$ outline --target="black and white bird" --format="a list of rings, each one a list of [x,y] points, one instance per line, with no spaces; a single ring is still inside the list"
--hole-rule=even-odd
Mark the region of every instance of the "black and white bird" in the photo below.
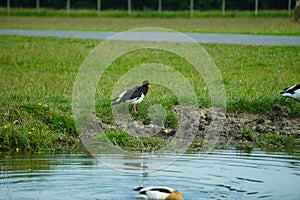
[[[142,86],[137,86],[120,94],[118,97],[112,100],[113,101],[112,105],[120,104],[123,103],[127,103],[132,104],[133,108],[133,112],[136,113],[136,104],[140,103],[143,100],[147,93],[149,88],[152,92],[153,90],[151,86],[150,87],[150,83],[148,80],[144,80],[146,81],[143,81]]]
[[[285,88],[283,92],[279,93],[284,97],[286,97],[291,98],[299,102],[300,102],[300,84],[295,84],[297,85],[294,85],[288,88]]]
[[[135,196],[135,198],[144,199],[163,200],[184,200],[183,195],[178,191],[172,188],[163,186],[153,186],[151,187],[139,187],[133,190],[140,192],[139,193],[139,194]]]

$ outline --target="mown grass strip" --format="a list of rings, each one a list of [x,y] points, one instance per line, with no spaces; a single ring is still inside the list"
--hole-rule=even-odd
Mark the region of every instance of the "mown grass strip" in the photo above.
[[[131,29],[145,27],[158,27],[167,28],[182,32],[220,33],[230,33],[253,34],[285,35],[300,35],[300,24],[292,20],[292,18],[286,17],[277,17],[265,18],[261,17],[255,18],[250,17],[238,18],[195,18],[191,19],[185,18],[132,18],[124,17],[126,18],[108,17],[48,17],[26,16],[8,16],[0,15],[0,28],[22,29],[63,30],[80,30],[103,31],[124,31]]]

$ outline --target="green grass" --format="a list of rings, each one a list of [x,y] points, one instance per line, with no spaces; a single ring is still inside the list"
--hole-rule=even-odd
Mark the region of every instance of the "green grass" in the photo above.
[[[41,39],[33,38],[11,37],[1,36],[1,65],[0,92],[1,96],[0,109],[0,135],[1,151],[14,151],[17,147],[20,152],[68,152],[79,148],[79,140],[75,130],[71,113],[72,82],[74,82],[78,67],[83,57],[82,53],[86,50],[92,48],[82,46],[81,42],[77,40],[70,40],[66,44],[62,45],[61,41],[48,38]],[[84,44],[89,45],[89,41]],[[71,50],[76,48],[76,52]],[[32,135],[27,133],[32,131]]]
[[[270,133],[263,134],[259,135],[254,135],[251,129],[245,129],[237,132],[237,137],[244,142],[237,144],[238,148],[260,148],[264,150],[271,151],[282,151],[280,150],[288,151],[292,151],[299,145],[299,141],[296,140],[293,136],[289,136]],[[100,143],[105,143],[108,139],[111,145],[117,146],[121,148],[126,151],[130,151],[147,152],[156,151],[163,148],[167,145],[166,141],[162,138],[158,137],[141,138],[137,138],[126,133],[122,132],[114,131],[102,135],[98,135],[94,140]],[[196,153],[200,152],[206,139],[200,138],[193,141],[190,145],[187,150],[188,153]],[[211,147],[214,148],[213,144]]]
[[[264,112],[271,109],[276,104],[288,104],[294,110],[298,110],[299,106],[292,101],[282,102],[282,99],[279,94],[283,87],[293,84],[298,82],[298,81],[295,75],[300,69],[297,64],[299,61],[299,47],[270,47],[248,46],[236,46],[228,45],[223,48],[220,46],[208,45],[206,49],[214,59],[222,74],[227,93],[228,101],[228,109],[231,111],[238,110],[242,110],[254,113]]]
[[[243,129],[236,132],[236,137],[237,137],[241,140],[254,141],[255,138],[253,137],[255,137],[253,131],[250,129]]]
[[[71,116],[56,112],[50,109],[48,106],[39,103],[35,105],[28,104],[16,105],[6,110],[1,109],[1,114],[5,116],[1,118],[1,124],[3,124],[0,129],[0,150],[9,152],[36,153],[48,153],[63,152],[70,153],[68,152],[78,151],[80,141],[76,133],[74,122]]]
[[[290,136],[274,134],[264,134],[259,137],[257,142],[259,147],[264,149],[273,150],[288,149],[292,149],[296,145],[300,143],[296,141],[294,137]]]
[[[135,137],[123,132],[119,132],[113,131],[115,132],[109,132],[103,135],[98,135],[95,139],[96,141],[101,142],[106,141],[107,139],[112,143],[110,144],[115,145],[125,150],[147,152],[155,151],[161,148],[165,145],[165,142],[161,139],[157,137],[143,138],[139,138]]]
[[[62,152],[81,148],[75,131],[72,116],[72,98],[73,86],[80,66],[84,59],[99,41],[91,40],[63,39],[51,38],[8,36],[0,35],[0,60],[1,64],[0,73],[0,151],[14,151],[18,148],[19,152]],[[292,111],[291,116],[300,117],[300,105],[290,99],[283,101],[279,94],[283,88],[299,82],[298,76],[300,69],[299,63],[300,53],[300,47],[266,47],[227,45],[203,45],[215,62],[222,74],[227,96],[227,107],[229,112],[240,112],[263,113],[269,110],[276,104],[284,105],[290,107]],[[190,82],[199,102],[199,107],[210,107],[210,101],[205,83],[202,78],[185,60],[167,52],[148,49],[129,53],[119,58],[106,70],[99,83],[96,96],[96,115],[105,123],[114,124],[110,102],[114,85],[129,70],[144,63],[158,62],[172,67],[186,78]],[[157,104],[163,106],[167,114],[167,127],[177,127],[177,119],[172,112],[173,107],[178,104],[176,97],[171,91],[158,84],[152,84],[154,92],[150,92],[142,103],[138,105],[138,113],[134,118],[142,121],[146,124],[149,123],[149,106]],[[141,83],[132,83],[136,85]]]
[[[239,131],[238,130],[235,137],[238,139],[238,144],[236,145],[242,148],[252,148],[256,147],[269,151],[278,151],[282,150],[287,151],[292,151],[296,148],[299,148],[299,142],[294,136],[290,135],[283,135],[272,133],[265,133],[261,134],[255,133],[250,129],[243,129]]]
[[[182,32],[222,33],[260,34],[281,35],[300,35],[300,23],[293,22],[292,17],[256,17],[258,18],[250,17],[231,17],[225,18],[221,17],[209,18],[205,17],[201,18],[194,18],[192,19],[179,17],[177,18],[153,18],[105,17],[57,17],[53,16],[48,17],[26,16],[10,16],[0,15],[0,28],[24,29],[61,30],[78,30],[101,31],[124,31],[131,29],[145,27],[159,27],[171,29]]]

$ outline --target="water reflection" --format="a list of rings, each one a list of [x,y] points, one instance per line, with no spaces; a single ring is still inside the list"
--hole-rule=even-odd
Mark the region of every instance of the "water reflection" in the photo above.
[[[143,162],[133,157],[119,158],[124,165],[124,169],[131,171],[144,171],[144,173],[129,173],[111,168],[95,159],[82,154],[70,155],[58,155],[36,156],[21,155],[1,156],[0,193],[0,199],[95,199],[126,200],[131,199],[136,194],[132,189],[138,186],[165,185],[173,187],[181,191],[187,200],[215,199],[300,199],[300,191],[298,185],[300,181],[300,158],[299,154],[274,153],[270,152],[233,150],[217,150],[204,155],[192,154],[185,154],[170,165],[157,171],[147,171],[148,167],[147,163],[151,163],[152,159],[164,159],[159,157],[148,157]],[[109,155],[104,157],[109,160]]]

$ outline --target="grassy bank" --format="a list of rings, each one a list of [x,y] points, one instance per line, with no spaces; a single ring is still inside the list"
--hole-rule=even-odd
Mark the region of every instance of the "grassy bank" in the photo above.
[[[0,28],[24,29],[65,30],[80,30],[103,31],[125,31],[129,29],[145,27],[158,27],[167,28],[182,32],[222,33],[231,33],[254,34],[286,35],[300,35],[300,23],[296,23],[290,17],[273,17],[265,18],[261,17],[255,18],[251,17],[233,18],[232,17],[226,18],[195,18],[191,19],[187,18],[133,18],[124,17],[126,18],[110,17],[48,17],[26,16],[9,16],[0,15]]]
[[[80,66],[84,59],[93,48],[98,45],[98,41],[86,40],[9,36],[8,36],[0,35],[0,44],[1,65],[0,72],[0,151],[23,152],[66,152],[79,150],[80,144],[75,129],[71,114],[73,85]],[[276,104],[288,106],[292,110],[291,116],[300,117],[300,105],[290,100],[283,101],[279,94],[282,88],[299,82],[298,72],[300,71],[299,60],[300,47],[267,47],[224,45],[203,45],[215,62],[221,72],[226,90],[228,107],[228,112],[240,112],[263,113],[269,110]],[[173,67],[191,83],[199,101],[200,107],[210,107],[210,102],[207,89],[201,76],[197,76],[187,62],[167,52],[160,52],[148,50],[129,53],[116,60],[107,70],[100,81],[96,98],[96,109],[97,115],[104,123],[109,124],[113,123],[110,103],[113,87],[121,76],[129,70],[144,63],[160,62]],[[153,84],[154,92],[148,95],[146,99],[138,106],[139,112],[136,118],[143,121],[147,121],[148,115],[147,107],[158,103],[164,106],[168,115],[167,122],[169,127],[177,126],[171,111],[176,103],[176,98],[171,92],[159,85]]]
[[[244,130],[237,132],[237,136],[242,142],[235,144],[237,148],[245,149],[256,148],[260,148],[265,150],[274,151],[284,151],[291,152],[295,150],[295,146],[299,146],[299,142],[293,136],[281,135],[269,133],[258,136],[253,134],[252,130]],[[153,137],[145,139],[139,139],[128,134],[123,132],[109,132],[102,136],[109,139],[113,145],[116,145],[120,147],[124,150],[133,151],[149,152],[157,150],[165,147],[168,143],[160,137]],[[200,138],[201,139],[195,139],[185,152],[189,153],[199,153],[204,143],[204,139]],[[232,148],[232,146],[225,146],[219,147],[215,148]],[[97,140],[100,141],[102,137],[98,137]]]

